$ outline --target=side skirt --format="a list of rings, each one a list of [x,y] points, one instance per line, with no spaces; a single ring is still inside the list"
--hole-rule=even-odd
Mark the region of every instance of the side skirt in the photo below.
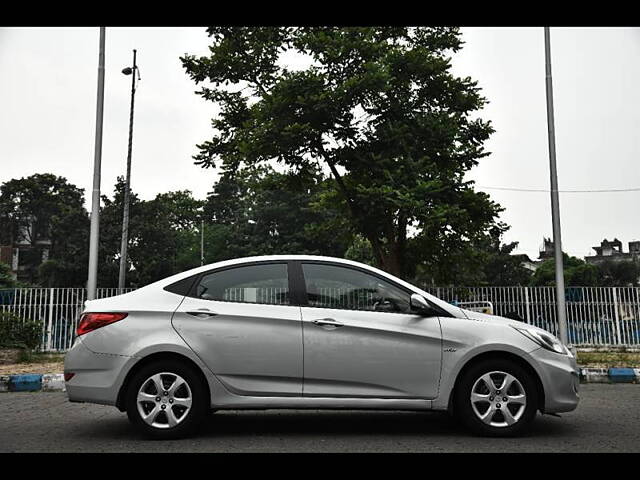
[[[267,397],[227,396],[226,398],[220,399],[211,406],[216,409],[364,409],[387,410],[430,410],[432,406],[432,401],[423,399],[353,398],[319,397]]]

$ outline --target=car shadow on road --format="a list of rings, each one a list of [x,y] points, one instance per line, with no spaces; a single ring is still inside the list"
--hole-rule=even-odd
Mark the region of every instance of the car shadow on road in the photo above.
[[[242,437],[274,437],[345,436],[391,436],[440,438],[453,437],[460,439],[473,437],[472,434],[446,413],[437,412],[373,411],[339,411],[269,410],[253,411],[219,411],[207,418],[197,433],[193,438],[219,440]],[[145,440],[124,417],[104,419],[77,431],[80,436],[87,435],[93,439],[116,440]],[[570,422],[560,418],[538,415],[530,431],[521,437],[560,437],[573,434],[573,429]]]

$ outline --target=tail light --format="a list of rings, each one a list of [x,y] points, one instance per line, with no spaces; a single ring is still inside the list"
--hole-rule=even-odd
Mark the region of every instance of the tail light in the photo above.
[[[71,380],[75,375],[75,373],[64,373],[64,378],[65,382],[67,382]]]
[[[84,313],[81,317],[76,330],[78,336],[82,335],[102,327],[121,320],[127,317],[128,313],[115,313],[107,312],[105,313]]]

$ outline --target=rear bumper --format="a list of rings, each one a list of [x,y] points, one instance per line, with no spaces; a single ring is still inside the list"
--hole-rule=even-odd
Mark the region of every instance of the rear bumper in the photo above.
[[[530,362],[536,369],[542,382],[545,398],[543,413],[555,413],[568,412],[576,409],[579,402],[579,370],[575,359],[564,355],[560,355],[543,348],[539,348],[529,354],[530,358]]]
[[[115,405],[119,389],[126,373],[137,358],[128,356],[94,353],[85,346],[79,337],[65,356],[64,372],[75,374],[69,381],[65,382],[68,397],[71,402],[86,402],[110,405]]]

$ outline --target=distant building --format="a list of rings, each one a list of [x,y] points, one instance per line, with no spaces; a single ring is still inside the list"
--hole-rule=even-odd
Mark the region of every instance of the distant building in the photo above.
[[[539,250],[539,255],[537,260],[532,260],[528,255],[524,254],[518,254],[513,255],[520,258],[522,266],[532,272],[532,273],[536,271],[541,264],[546,260],[554,258],[554,242],[549,238],[543,237],[543,244]]]
[[[549,238],[543,237],[543,244],[539,251],[539,260],[545,260],[554,258],[555,250],[554,246],[554,242]]]
[[[609,241],[605,238],[600,245],[592,247],[596,251],[596,255],[585,257],[585,261],[591,264],[599,264],[605,261],[623,262],[626,261],[636,261],[640,260],[640,241],[633,241],[629,242],[629,251],[624,253],[622,242],[615,237],[613,241]]]
[[[11,271],[13,278],[28,283],[32,283],[35,279],[36,269],[39,264],[45,261],[49,258],[49,252],[51,245],[51,240],[36,232],[36,221],[35,217],[31,217],[28,224],[20,227],[16,238],[9,238],[11,244],[5,245],[0,245],[0,261],[7,264],[11,267]]]
[[[514,254],[513,256],[519,259],[521,266],[532,272],[532,273],[536,271],[539,266],[542,262],[538,261],[531,260],[529,256],[525,254]]]

